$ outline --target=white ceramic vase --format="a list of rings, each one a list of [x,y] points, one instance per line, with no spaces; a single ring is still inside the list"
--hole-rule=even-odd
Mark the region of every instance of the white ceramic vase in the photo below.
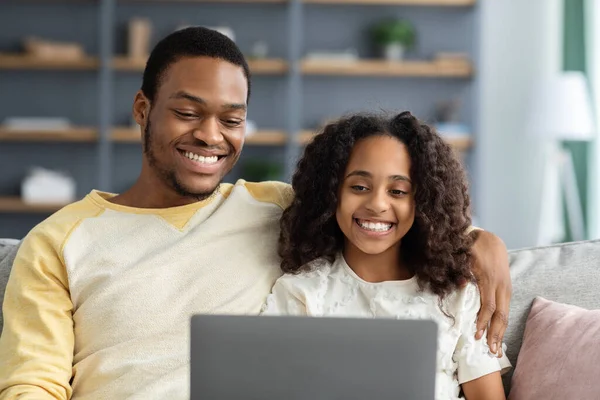
[[[384,46],[383,50],[385,59],[389,61],[398,61],[403,59],[405,49],[403,45],[399,43],[391,43]]]

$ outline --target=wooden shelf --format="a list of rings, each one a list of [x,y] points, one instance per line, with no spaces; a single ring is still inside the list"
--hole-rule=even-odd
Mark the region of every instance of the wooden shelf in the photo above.
[[[261,130],[263,131],[258,131],[250,135],[245,138],[245,145],[266,146],[279,146],[284,145],[287,141],[287,135],[284,131],[270,130]]]
[[[248,62],[252,74],[281,74],[286,73],[288,69],[288,65],[286,61],[281,59],[267,59],[255,60],[249,59]],[[115,57],[113,61],[113,66],[117,71],[141,72],[144,70],[146,63],[146,59],[134,59],[122,56],[120,57]]]
[[[468,137],[445,137],[446,141],[454,148],[460,151],[464,151],[468,150],[473,147],[473,142],[472,138]],[[315,131],[307,130],[303,130],[299,136],[299,143],[303,144],[307,144],[312,140],[315,135]]]
[[[246,137],[245,144],[249,145],[268,146],[275,146],[284,145],[287,140],[287,136],[284,131],[276,130],[260,130],[251,135]],[[113,129],[111,138],[114,142],[127,143],[141,143],[141,136],[139,129],[122,127]]]
[[[135,2],[158,3],[244,3],[248,4],[257,3],[285,3],[289,0],[118,0],[124,2]]]
[[[9,129],[0,127],[0,141],[19,142],[47,141],[50,142],[93,142],[97,140],[97,131],[92,128],[74,128],[66,130],[56,131],[30,131]]]
[[[288,70],[288,64],[285,60],[279,59],[248,59],[248,63],[251,73],[256,74],[285,74]]]
[[[304,3],[315,4],[325,4],[348,5],[399,5],[422,6],[452,6],[456,7],[463,6],[471,6],[475,4],[477,0],[303,0]]]
[[[445,137],[446,141],[454,148],[459,151],[465,151],[471,149],[473,146],[473,139],[469,137]]]
[[[0,213],[52,213],[57,211],[67,204],[30,204],[26,203],[18,197],[0,197]]]
[[[8,69],[47,70],[90,70],[97,69],[99,65],[98,60],[93,57],[88,57],[84,59],[75,61],[65,60],[47,60],[29,56],[16,54],[0,54],[0,69]]]
[[[141,133],[139,128],[118,127],[113,129],[111,133],[111,141],[119,143],[141,143]]]
[[[75,128],[63,131],[18,131],[2,128],[0,128],[0,142],[94,142],[98,140],[98,135],[96,130],[92,128]],[[280,146],[287,144],[288,136],[285,131],[277,130],[260,130],[246,137],[245,142],[248,145],[265,146]],[[126,127],[117,127],[112,130],[111,135],[111,141],[118,143],[141,143],[141,134],[139,129]],[[447,140],[452,146],[460,150],[466,150],[472,147],[473,143],[471,137],[448,137]],[[302,130],[297,137],[299,145],[304,145],[310,142],[315,135],[315,131],[309,130]]]
[[[470,77],[473,73],[471,65],[465,62],[410,61],[394,62],[395,61],[373,60],[343,61],[338,62],[309,60],[304,60],[301,65],[301,69],[304,74],[311,75],[363,76],[396,77]]]

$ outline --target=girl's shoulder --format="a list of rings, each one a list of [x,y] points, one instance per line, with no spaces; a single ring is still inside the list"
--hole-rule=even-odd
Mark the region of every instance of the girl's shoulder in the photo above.
[[[460,319],[462,317],[469,319],[476,315],[480,308],[481,304],[480,295],[478,287],[475,282],[469,282],[462,287],[459,288],[447,296],[444,300],[446,308],[455,316]]]
[[[319,258],[305,265],[302,270],[296,273],[287,273],[283,275],[278,279],[277,284],[285,286],[289,288],[298,288],[307,290],[321,287],[329,278],[331,276],[334,269],[334,264],[328,260],[323,258]]]

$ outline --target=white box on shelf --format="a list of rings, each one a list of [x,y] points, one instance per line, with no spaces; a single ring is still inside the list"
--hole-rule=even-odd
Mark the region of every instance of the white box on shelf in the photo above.
[[[42,168],[36,167],[31,170],[29,175],[22,181],[21,194],[23,202],[30,204],[67,204],[75,201],[76,191],[76,185],[74,179],[67,174]]]

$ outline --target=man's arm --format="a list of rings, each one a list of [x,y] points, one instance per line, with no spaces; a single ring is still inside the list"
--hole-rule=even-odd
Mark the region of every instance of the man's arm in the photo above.
[[[480,339],[489,325],[487,337],[492,352],[498,351],[498,356],[502,357],[502,343],[504,333],[508,324],[509,307],[512,294],[512,284],[510,274],[507,249],[503,241],[492,233],[481,230],[473,230],[470,234],[476,238],[472,249],[473,259],[473,270],[481,295],[481,309],[478,315],[476,339]]]
[[[0,400],[26,399],[70,399],[72,392],[70,381],[72,374],[72,366],[74,343],[72,312],[72,304],[69,293],[67,275],[61,253],[61,244],[52,238],[53,232],[38,227],[24,239],[17,254],[7,286],[3,305],[4,325],[0,341]]]

